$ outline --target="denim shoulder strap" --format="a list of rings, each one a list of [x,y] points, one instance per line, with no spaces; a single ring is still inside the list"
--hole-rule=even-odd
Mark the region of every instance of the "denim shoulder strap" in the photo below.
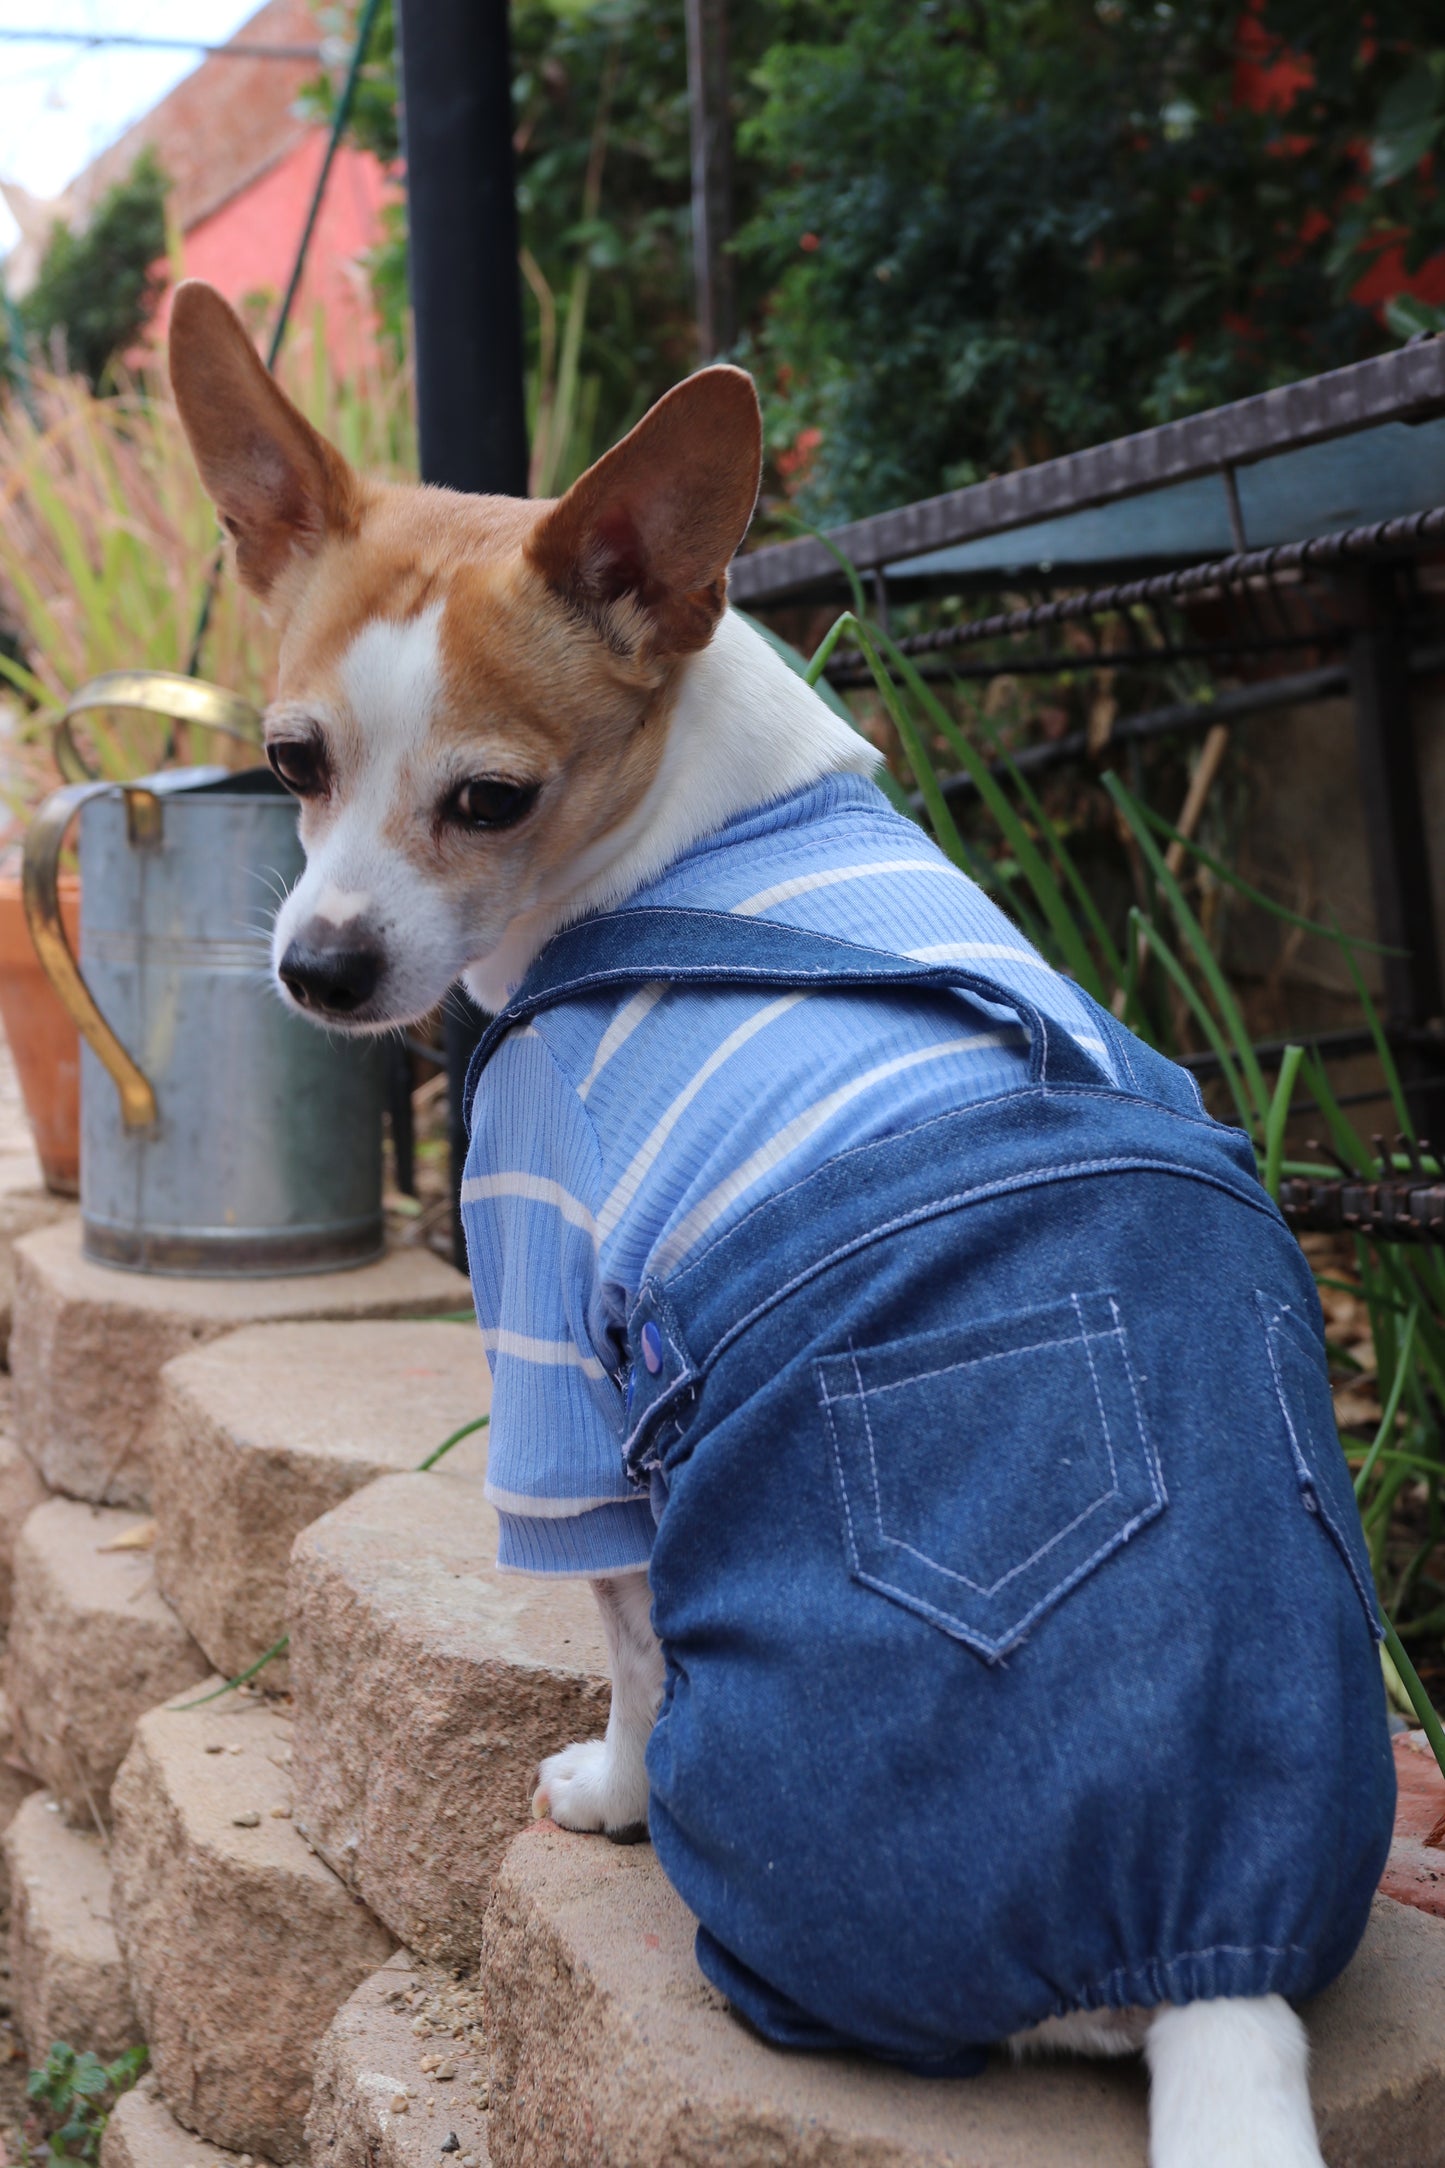
[[[1051,1021],[1021,995],[964,966],[940,962],[920,962],[825,935],[756,918],[685,908],[637,907],[589,918],[558,933],[538,957],[520,988],[484,1034],[469,1069],[465,1100],[469,1109],[482,1071],[509,1030],[542,1010],[601,989],[650,982],[682,985],[874,991],[888,987],[952,990],[971,994],[1018,1015],[1030,1040],[1030,1079],[1037,1085],[1111,1086],[1106,1074],[1057,1021]]]
[[[1139,1099],[1153,1099],[1155,1106],[1167,1106],[1179,1114],[1190,1114],[1209,1122],[1209,1110],[1192,1075],[1138,1037],[1080,986],[1075,986],[1075,992],[1098,1023],[1098,1032],[1114,1060],[1121,1088]]]
[[[1193,1074],[1147,1045],[1083,989],[1075,986],[1074,993],[1098,1021],[1100,1036],[1113,1058],[1123,1088],[1137,1096],[1194,1117],[1208,1118],[1201,1092]]]

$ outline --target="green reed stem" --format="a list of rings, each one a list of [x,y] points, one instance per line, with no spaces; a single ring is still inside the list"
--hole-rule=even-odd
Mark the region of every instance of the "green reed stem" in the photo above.
[[[1394,1627],[1386,1618],[1384,1644],[1404,1691],[1421,1723],[1441,1771],[1445,1776],[1445,1729]]]

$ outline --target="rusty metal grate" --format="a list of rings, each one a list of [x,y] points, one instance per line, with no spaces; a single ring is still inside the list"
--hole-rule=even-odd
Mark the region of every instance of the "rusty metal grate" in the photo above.
[[[1392,1154],[1379,1134],[1372,1139],[1379,1172],[1366,1176],[1344,1167],[1339,1177],[1287,1177],[1281,1182],[1279,1203],[1286,1220],[1295,1231],[1349,1233],[1377,1241],[1445,1244],[1445,1180],[1424,1165],[1434,1154],[1424,1138],[1415,1144],[1401,1133]],[[1336,1156],[1313,1139],[1306,1148],[1319,1157]],[[1394,1163],[1401,1156],[1408,1161],[1403,1173]]]

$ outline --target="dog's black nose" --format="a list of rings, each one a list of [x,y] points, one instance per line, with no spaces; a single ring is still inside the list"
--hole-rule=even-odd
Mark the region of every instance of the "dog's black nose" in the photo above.
[[[293,939],[280,961],[278,976],[297,1004],[324,1016],[348,1016],[364,1005],[373,993],[381,975],[382,957],[370,947],[311,947]]]

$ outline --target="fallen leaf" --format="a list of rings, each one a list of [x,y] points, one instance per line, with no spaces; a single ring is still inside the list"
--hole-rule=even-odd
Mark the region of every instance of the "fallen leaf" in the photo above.
[[[150,1550],[155,1545],[157,1529],[155,1520],[151,1519],[139,1523],[114,1539],[96,1547],[97,1552],[102,1553]]]
[[[1320,1289],[1320,1299],[1328,1327],[1335,1337],[1343,1342],[1355,1339],[1368,1329],[1368,1310],[1354,1295],[1339,1289],[1326,1287]]]

